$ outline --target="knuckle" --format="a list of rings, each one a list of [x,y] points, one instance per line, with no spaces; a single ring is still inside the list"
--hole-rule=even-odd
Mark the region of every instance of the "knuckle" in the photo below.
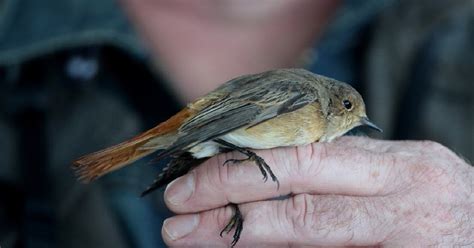
[[[314,200],[312,196],[307,194],[300,194],[295,196],[288,202],[286,210],[286,217],[291,228],[297,237],[307,233],[309,228],[310,230],[313,225],[314,217],[313,218],[314,212]]]
[[[301,172],[306,174],[307,175],[308,172],[313,175],[318,172],[321,168],[321,166],[324,162],[329,156],[328,144],[326,143],[313,143],[306,147],[307,150],[306,154],[309,154],[304,158],[300,157],[299,160],[301,160],[306,159],[306,163],[301,163],[306,166],[302,168],[300,168]],[[311,171],[314,170],[316,171]]]
[[[206,168],[205,172],[206,172],[207,181],[209,182],[210,186],[217,189],[221,189],[221,188],[229,183],[229,177],[228,166],[224,165],[223,165],[226,160],[227,154],[223,154],[210,159],[210,163]]]
[[[230,207],[223,207],[213,210],[211,213],[210,219],[216,221],[219,228],[224,227],[228,224],[229,220],[233,214],[233,209]]]

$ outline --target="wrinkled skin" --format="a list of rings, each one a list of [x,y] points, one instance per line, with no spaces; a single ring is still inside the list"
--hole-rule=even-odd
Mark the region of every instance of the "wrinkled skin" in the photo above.
[[[273,246],[283,247],[304,246],[372,246],[395,247],[473,245],[474,237],[474,199],[473,194],[474,182],[474,169],[454,153],[442,145],[428,141],[383,141],[360,137],[342,137],[330,143],[316,143],[301,147],[282,148],[257,151],[272,167],[281,184],[278,192],[274,183],[263,183],[260,174],[253,164],[247,163],[236,166],[221,166],[226,159],[241,155],[235,153],[223,154],[211,159],[188,174],[172,182],[166,190],[165,199],[170,209],[179,214],[165,221],[162,234],[168,246],[227,247],[233,238],[231,234],[220,237],[219,233],[232,214],[231,208],[225,207],[229,202],[238,203],[245,220],[242,235],[236,247]],[[290,196],[276,200],[266,200],[273,197],[290,194]]]

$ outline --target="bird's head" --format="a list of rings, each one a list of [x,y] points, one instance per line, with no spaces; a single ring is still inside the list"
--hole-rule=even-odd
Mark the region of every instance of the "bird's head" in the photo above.
[[[328,125],[325,134],[321,141],[330,141],[335,138],[341,136],[352,129],[359,126],[367,126],[380,132],[383,131],[370,121],[367,116],[364,101],[359,93],[352,87],[345,83],[337,82],[331,86],[329,92],[330,98],[328,112]]]

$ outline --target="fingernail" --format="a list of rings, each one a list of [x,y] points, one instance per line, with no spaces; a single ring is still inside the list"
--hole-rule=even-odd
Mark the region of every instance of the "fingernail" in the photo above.
[[[184,203],[190,198],[194,191],[195,186],[194,173],[190,173],[175,180],[168,185],[165,191],[165,199],[170,203],[174,205],[179,205]]]
[[[190,215],[186,215],[176,216],[165,220],[163,224],[163,229],[165,234],[172,240],[176,240],[182,238],[187,235],[189,234],[195,229],[199,222],[199,218],[197,214],[194,214]]]

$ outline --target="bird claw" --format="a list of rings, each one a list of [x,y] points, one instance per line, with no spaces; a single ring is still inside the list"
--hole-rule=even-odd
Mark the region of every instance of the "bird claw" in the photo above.
[[[274,174],[270,167],[265,161],[265,160],[254,153],[251,155],[251,159],[256,163],[260,170],[263,175],[263,179],[265,183],[268,179],[267,173],[269,174],[272,180],[273,181],[277,183],[277,187],[279,190],[279,182],[277,178]]]
[[[252,151],[245,151],[245,155],[249,156],[248,157],[244,159],[230,159],[226,160],[223,164],[223,166],[229,163],[238,164],[247,161],[253,161],[257,165],[260,170],[260,171],[263,176],[263,178],[262,178],[264,182],[267,182],[268,178],[268,173],[273,181],[277,183],[277,189],[279,189],[280,184],[277,178],[274,174],[270,167],[265,161],[265,160]]]
[[[246,159],[227,159],[223,164],[223,166],[229,163],[235,164],[239,164],[248,160],[248,158]]]
[[[230,204],[234,211],[234,213],[232,217],[229,221],[227,225],[224,227],[220,233],[221,238],[222,237],[224,232],[227,234],[233,229],[235,228],[235,233],[234,231],[233,239],[231,243],[231,247],[234,247],[240,238],[240,235],[243,228],[243,218],[239,209],[237,205],[235,204]]]
[[[265,183],[268,179],[268,175],[266,174],[269,174],[273,181],[277,183],[277,190],[279,189],[280,185],[280,184],[277,178],[274,174],[270,167],[264,160],[264,159],[259,156],[255,153],[251,151],[244,148],[239,147],[233,144],[228,142],[221,139],[215,139],[214,141],[222,145],[223,146],[233,150],[235,150],[245,155],[247,155],[247,159],[230,159],[226,160],[223,164],[224,165],[230,162],[236,163],[240,163],[246,161],[254,161],[259,168],[263,177]]]
[[[267,173],[267,171],[265,167],[265,161],[262,159],[258,159],[255,161],[260,170],[263,175],[263,178],[264,182],[267,182],[268,178]]]

